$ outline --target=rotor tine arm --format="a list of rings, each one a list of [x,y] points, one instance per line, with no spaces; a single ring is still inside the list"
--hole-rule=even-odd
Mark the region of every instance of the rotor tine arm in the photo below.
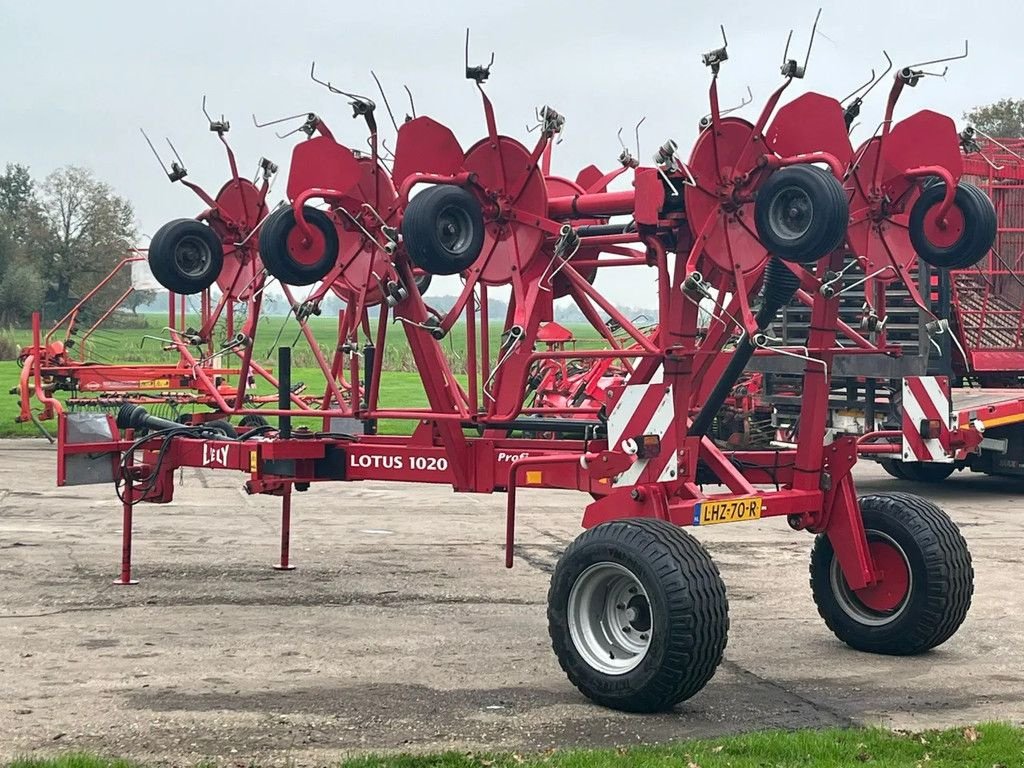
[[[371,75],[375,81],[382,98],[391,121],[396,132],[398,131],[398,126],[394,115],[381,83],[375,72],[371,69]]]
[[[409,99],[412,118],[415,119],[417,115],[416,114],[416,110],[412,92],[406,84],[403,84],[403,87],[407,94]]]

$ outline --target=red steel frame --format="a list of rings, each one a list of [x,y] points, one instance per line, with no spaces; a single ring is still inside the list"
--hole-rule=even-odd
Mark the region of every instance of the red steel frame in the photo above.
[[[721,499],[760,499],[764,517],[785,516],[792,527],[828,534],[850,588],[862,589],[882,579],[868,549],[851,473],[858,451],[853,436],[824,444],[832,363],[839,329],[866,351],[878,347],[838,321],[839,297],[827,284],[845,266],[842,247],[797,273],[813,318],[806,345],[800,443],[794,450],[734,451],[720,449],[706,436],[689,434],[691,420],[732,357],[727,345],[735,331],[756,339],[761,332],[751,307],[761,286],[769,254],[742,218],[752,212],[757,189],[773,170],[800,163],[821,163],[850,188],[860,159],[835,139],[837,128],[849,148],[839,103],[826,97],[793,101],[768,125],[793,72],[769,99],[755,124],[722,115],[718,99],[718,65],[714,64],[710,92],[711,116],[688,164],[677,160],[672,151],[657,168],[626,166],[568,194],[548,194],[558,186],[545,179],[560,115],[544,109],[539,141],[531,150],[500,134],[477,67],[474,78],[482,97],[488,136],[464,154],[446,128],[422,116],[401,126],[386,205],[357,187],[367,171],[375,196],[385,172],[377,158],[375,124],[369,117],[371,164],[355,162],[319,181],[303,158],[356,156],[336,142],[320,120],[311,115],[316,152],[296,153],[288,186],[301,238],[313,240],[301,208],[311,198],[325,199],[342,232],[348,221],[358,223],[357,241],[374,258],[385,254],[389,278],[411,287],[416,277],[411,259],[394,237],[415,184],[453,184],[473,191],[483,208],[490,239],[480,260],[465,274],[465,286],[455,308],[439,319],[415,289],[393,307],[382,303],[375,332],[364,310],[378,281],[351,279],[331,373],[339,374],[348,355],[349,396],[333,390],[317,410],[295,398],[260,413],[288,417],[313,411],[329,425],[331,416],[408,419],[418,423],[411,437],[280,432],[240,441],[184,437],[147,439],[134,450],[130,432],[109,442],[60,445],[61,461],[74,454],[125,453],[124,540],[121,584],[131,583],[131,535],[133,503],[171,501],[174,469],[183,466],[223,468],[247,473],[246,491],[282,496],[282,566],[288,567],[291,493],[318,481],[392,480],[450,484],[457,492],[508,492],[507,565],[512,565],[517,491],[520,487],[568,488],[592,494],[582,519],[585,527],[624,517],[651,517],[691,526],[697,505]],[[678,467],[675,477],[616,488],[614,480],[634,463],[630,451],[605,439],[542,441],[507,437],[508,423],[537,412],[570,419],[594,411],[570,407],[536,408],[525,405],[526,380],[535,364],[570,359],[629,362],[629,385],[653,385],[660,374],[676,415],[663,439]],[[603,311],[621,327],[629,343],[602,350],[534,349],[543,323],[552,319],[555,270],[580,305]],[[360,330],[382,350],[392,314],[401,323],[429,402],[427,409],[385,408],[379,404],[380,354],[371,372],[361,371],[356,342]],[[589,283],[584,270],[644,265],[657,273],[660,326],[650,336],[640,330]],[[910,192],[925,173],[956,182],[961,167],[949,161],[944,134],[924,140],[912,159],[888,158],[896,173],[884,179],[877,163],[872,186],[899,184]],[[505,332],[492,366],[486,287],[506,283],[513,289]],[[467,325],[468,386],[460,385],[434,332],[447,332],[461,317]],[[580,236],[570,256],[558,257],[578,225],[631,214],[636,231],[616,235]],[[703,284],[733,296],[706,331],[698,325]],[[879,143],[879,158],[889,138],[915,132],[891,125],[892,108],[912,72],[897,75]],[[244,413],[245,375],[233,399],[209,392],[221,413]],[[207,387],[209,382],[181,331],[171,333],[184,361]],[[608,180],[633,169],[633,189],[606,192]],[[728,489],[721,494],[704,491],[704,466]],[[252,336],[259,308],[258,294],[243,333]],[[869,189],[864,222],[880,214]],[[239,352],[243,374],[252,363],[250,347]],[[341,263],[323,285],[331,286],[346,268]],[[682,195],[686,206],[673,205],[670,197]],[[759,340],[762,355],[774,352]]]

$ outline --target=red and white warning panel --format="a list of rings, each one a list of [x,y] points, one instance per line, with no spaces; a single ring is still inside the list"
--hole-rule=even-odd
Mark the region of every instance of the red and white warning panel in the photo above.
[[[632,465],[612,480],[613,487],[631,486],[640,483],[663,482],[677,479],[678,461],[673,427],[674,415],[672,387],[661,382],[626,386],[610,393],[613,401],[607,424],[609,450],[621,450],[636,457]]]
[[[954,461],[951,438],[952,413],[949,380],[946,376],[911,376],[903,379],[902,392],[903,415],[902,426],[903,439],[902,450],[904,461],[936,462],[948,463]]]

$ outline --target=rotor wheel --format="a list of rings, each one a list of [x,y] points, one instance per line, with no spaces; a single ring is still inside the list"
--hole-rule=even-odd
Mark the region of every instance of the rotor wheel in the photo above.
[[[209,225],[220,237],[222,242],[229,244],[225,249],[224,264],[217,278],[217,283],[222,292],[235,301],[247,301],[256,288],[256,277],[263,267],[258,250],[258,239],[253,234],[267,213],[265,201],[258,187],[251,180],[239,178],[227,181],[215,197],[215,205],[209,219]],[[226,221],[231,221],[235,226],[230,228]]]
[[[362,177],[354,188],[341,198],[329,201],[335,209],[341,208],[361,223],[362,227],[377,239],[376,245],[346,213],[338,212],[339,255],[337,263],[343,268],[331,289],[346,302],[357,302],[362,293],[362,306],[374,306],[385,300],[381,282],[398,279],[389,254],[381,247],[380,218],[390,225],[395,220],[397,193],[390,175],[380,164],[375,165],[370,157],[361,157],[357,159]]]
[[[572,683],[589,699],[613,709],[637,712],[665,711],[696,694],[709,682],[721,660],[726,645],[729,622],[725,586],[707,550],[683,530],[663,520],[637,518],[609,522],[586,531],[569,546],[555,567],[548,596],[549,631],[558,661]]]
[[[479,281],[488,285],[503,285],[512,282],[514,274],[526,272],[540,258],[545,232],[524,220],[532,216],[539,220],[548,214],[548,197],[542,172],[532,160],[530,151],[518,141],[506,136],[499,136],[494,140],[485,137],[466,152],[463,170],[475,174],[476,182],[484,191],[484,196],[494,202],[498,214],[485,218],[485,232],[481,259],[471,268],[480,270]],[[514,210],[516,214],[515,220],[507,214]]]
[[[736,203],[723,192],[735,177],[755,172],[758,158],[769,153],[762,137],[757,135],[752,124],[740,118],[726,117],[719,121],[719,131],[707,127],[699,136],[690,157],[689,168],[697,184],[684,186],[683,193],[686,211],[694,236],[703,240],[703,252],[699,269],[706,277],[717,270],[733,279],[737,270],[746,277],[757,277],[768,259],[768,250],[760,240],[754,224],[754,204],[750,202]]]
[[[828,535],[818,534],[811,554],[810,581],[813,598],[825,623],[839,639],[857,650],[890,655],[911,655],[928,651],[952,637],[967,615],[973,592],[973,570],[967,545],[955,524],[939,507],[919,497],[901,492],[863,496],[859,502],[871,556],[882,580],[860,590],[849,588]]]

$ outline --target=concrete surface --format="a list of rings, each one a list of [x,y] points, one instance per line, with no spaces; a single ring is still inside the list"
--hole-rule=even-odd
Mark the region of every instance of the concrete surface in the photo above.
[[[455,496],[446,488],[376,484],[324,485],[295,497],[294,572],[276,572],[278,509],[276,499],[243,495],[238,474],[185,471],[173,505],[139,507],[136,520],[137,587],[112,586],[119,555],[120,511],[110,487],[54,488],[54,449],[38,441],[0,441],[0,758],[74,748],[177,765],[211,757],[227,763],[322,764],[360,750],[495,749],[540,750],[556,746],[633,744],[775,727],[810,727],[872,723],[913,729],[991,719],[1024,721],[1024,642],[1021,484],[961,474],[940,487],[917,489],[946,507],[962,527],[976,558],[976,593],[973,609],[960,633],[935,652],[916,658],[877,657],[851,651],[834,639],[817,616],[806,585],[810,536],[790,531],[781,520],[697,530],[719,563],[729,590],[732,627],[725,663],[705,691],[665,716],[630,716],[595,707],[576,692],[559,669],[546,639],[545,598],[550,569],[561,550],[577,533],[584,497],[564,492],[526,491],[519,526],[520,557],[513,571],[502,568],[504,496]],[[858,469],[860,491],[906,488],[868,464]]]

